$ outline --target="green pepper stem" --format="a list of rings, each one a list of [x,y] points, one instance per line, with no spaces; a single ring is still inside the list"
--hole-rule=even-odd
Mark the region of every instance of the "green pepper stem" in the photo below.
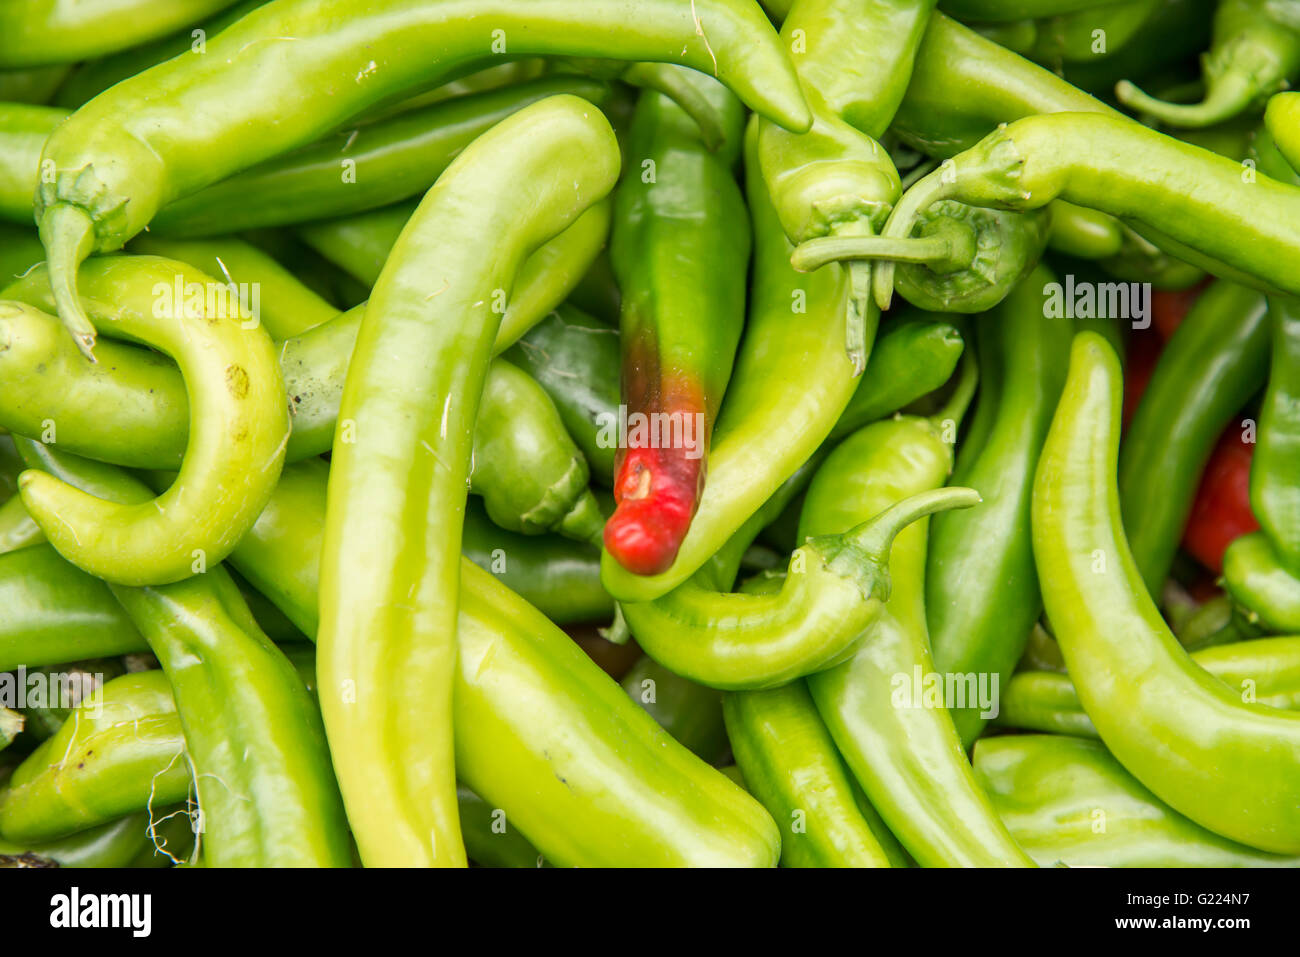
[[[1153,97],[1128,80],[1119,81],[1115,89],[1115,95],[1120,102],[1134,111],[1147,114],[1164,124],[1182,128],[1203,128],[1231,119],[1245,110],[1260,91],[1255,83],[1243,76],[1228,74],[1210,85],[1206,96],[1201,102],[1189,104],[1173,103]]]
[[[967,412],[976,392],[979,378],[979,367],[973,352],[968,343],[962,354],[957,382],[947,400],[931,417],[931,421],[939,425],[950,420],[959,426]]]
[[[40,236],[47,252],[49,273],[52,290],[60,317],[72,335],[80,351],[92,362],[96,361],[93,351],[97,332],[83,308],[77,292],[77,273],[80,265],[93,251],[95,238],[93,221],[84,210],[66,203],[56,203],[44,212],[39,227]]]
[[[600,548],[603,541],[603,532],[606,518],[597,500],[590,490],[585,490],[557,526],[559,532],[566,537],[578,541],[586,542]]]
[[[940,511],[969,508],[983,502],[980,494],[972,488],[954,486],[922,492],[906,498],[842,535],[812,538],[810,542],[827,556],[827,565],[842,574],[853,575],[865,562],[886,569],[894,540],[906,527],[923,518]]]
[[[953,257],[954,242],[944,237],[908,238],[900,239],[882,236],[860,237],[825,237],[808,240],[797,246],[791,256],[791,264],[798,272],[811,272],[831,262],[886,259],[898,262],[921,263],[943,262]]]
[[[670,99],[697,124],[701,140],[710,152],[716,152],[725,142],[726,136],[722,121],[713,105],[705,95],[682,76],[675,64],[648,63],[640,62],[629,65],[621,74],[621,79],[628,84],[658,92]]]
[[[956,189],[956,178],[946,164],[923,177],[900,198],[880,235],[882,239],[902,240],[909,238],[916,219],[922,211],[935,203],[950,196]],[[895,262],[886,260],[876,266],[873,276],[873,288],[875,301],[881,310],[887,309],[892,299]]]
[[[859,377],[865,370],[868,350],[867,335],[867,313],[871,306],[871,264],[862,262],[852,262],[847,265],[850,283],[850,296],[847,308],[845,335],[846,351],[852,365],[854,377]]]

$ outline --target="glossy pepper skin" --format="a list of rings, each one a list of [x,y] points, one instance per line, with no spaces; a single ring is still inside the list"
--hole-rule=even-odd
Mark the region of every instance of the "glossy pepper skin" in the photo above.
[[[1300,75],[1300,5],[1290,0],[1220,0],[1214,15],[1212,46],[1204,58],[1205,97],[1199,102],[1192,104],[1166,102],[1144,93],[1134,84],[1124,81],[1117,85],[1115,93],[1119,101],[1137,113],[1149,115],[1172,127],[1205,127],[1228,120],[1281,89]]]
[[[1029,531],[1030,500],[1035,467],[1066,376],[1070,321],[1044,318],[1045,289],[1056,277],[1041,264],[991,313],[976,320],[981,383],[976,419],[992,418],[980,442],[959,448],[952,483],[976,488],[983,500],[979,508],[962,513],[939,514],[932,518],[925,580],[927,621],[935,666],[940,673],[997,674],[1003,688],[1042,609]],[[965,745],[977,737],[984,724],[979,707],[951,708],[950,712]]]
[[[48,867],[83,868],[161,867],[180,862],[186,858],[193,843],[189,817],[182,809],[159,810],[153,817],[147,813],[132,814],[103,825],[48,842],[35,843],[0,840],[0,868]]]
[[[799,130],[810,119],[791,68],[760,10],[749,0],[638,0],[633,4],[609,1],[535,0],[525,5],[501,0],[458,0],[430,5],[422,0],[385,0],[358,11],[351,0],[296,0],[259,7],[210,41],[205,57],[171,59],[125,81],[83,107],[48,141],[43,158],[52,160],[59,175],[41,187],[36,212],[50,257],[60,314],[85,351],[93,349],[94,329],[75,298],[77,264],[93,251],[113,251],[146,226],[163,205],[261,161],[313,141],[379,100],[445,79],[460,65],[494,55],[565,55],[676,62],[709,72],[731,85],[744,102]],[[194,115],[204,115],[204,135],[195,137],[189,123]]]
[[[130,0],[119,2],[66,3],[59,0],[30,0],[26,2],[6,5],[0,16],[0,69],[10,69],[91,59],[144,43],[201,20],[233,4],[234,0],[175,0],[161,5],[150,0]]]
[[[1300,191],[1264,176],[1244,177],[1241,164],[1160,134],[1128,119],[1091,113],[1033,115],[1006,125],[911,187],[894,209],[882,235],[907,237],[919,212],[944,198],[1002,209],[1035,209],[1058,197],[1120,217],[1166,249],[1198,265],[1213,261],[1216,274],[1262,288],[1294,294],[1300,291],[1300,281],[1290,267],[1291,252],[1300,242]],[[892,290],[892,268],[885,262],[872,277],[878,303],[887,302]]]
[[[616,193],[609,255],[621,292],[622,401],[629,425],[626,443],[619,434],[613,486],[616,506],[603,532],[606,551],[624,567],[637,574],[659,574],[671,565],[689,528],[707,479],[705,466],[713,427],[731,372],[745,316],[745,284],[751,244],[748,213],[732,168],[739,154],[745,114],[739,102],[726,88],[701,76],[699,90],[716,107],[725,146],[716,154],[706,146],[693,119],[663,95],[646,90],[639,100],[627,141],[628,167]]]
[[[1265,127],[1276,144],[1277,150],[1289,165],[1291,174],[1300,166],[1300,93],[1286,92],[1272,97],[1268,102],[1265,112]],[[1277,176],[1277,172],[1269,174]]]
[[[1099,743],[1049,735],[1022,735],[985,738],[975,744],[973,761],[976,775],[1015,838],[1041,866],[1166,867],[1300,867],[1300,858],[1265,853],[1231,841],[1202,828],[1166,805],[1133,777]]]
[[[1190,653],[1192,660],[1238,693],[1242,700],[1289,710],[1300,708],[1300,637],[1274,637],[1239,641],[1198,649]],[[1002,726],[1097,738],[1096,729],[1080,705],[1077,694],[1067,675],[1051,672],[1021,671],[1006,686],[997,723]]]
[[[905,849],[922,866],[1029,866],[1030,862],[1008,834],[975,781],[952,719],[944,705],[900,698],[896,676],[902,676],[910,689],[916,669],[924,676],[936,671],[930,652],[924,600],[927,525],[923,520],[904,530],[896,540],[888,568],[893,590],[871,635],[850,661],[807,678],[808,688],[832,737],[868,798]],[[917,417],[899,417],[866,427],[846,440],[826,459],[810,486],[800,521],[800,537],[841,529],[910,495],[943,486],[952,467],[952,452],[934,423]]]
[[[1200,296],[1165,347],[1122,441],[1118,479],[1129,547],[1151,594],[1159,595],[1192,509],[1198,481],[1222,431],[1266,381],[1271,325],[1264,295],[1221,279]]]
[[[128,506],[95,498],[43,472],[26,472],[19,482],[24,504],[56,548],[77,565],[106,580],[135,585],[175,582],[223,559],[255,519],[268,498],[282,466],[290,426],[282,380],[269,337],[236,302],[214,299],[211,279],[177,262],[151,257],[113,257],[86,264],[81,286],[100,322],[116,334],[137,338],[170,354],[179,364],[191,401],[189,438],[177,481],[155,500]],[[200,290],[216,309],[175,294],[177,288]],[[14,316],[32,307],[8,302],[3,313]]]
[[[40,171],[39,158],[45,142],[49,136],[67,116],[67,112],[53,107],[3,102],[0,106],[0,218],[26,226],[31,226],[31,199],[39,180]]]
[[[782,231],[758,169],[756,123],[752,121],[746,135],[746,191],[754,232],[755,255],[747,329],[714,433],[708,464],[709,481],[690,529],[671,568],[659,574],[647,577],[630,573],[607,554],[602,560],[602,583],[620,601],[650,601],[678,586],[702,567],[812,455],[828,435],[858,385],[852,365],[845,356],[840,332],[850,289],[846,271],[836,265],[805,276],[789,267],[790,245]]]
[[[1300,852],[1300,715],[1242,702],[1240,696],[1192,662],[1165,624],[1145,588],[1122,529],[1115,472],[1118,457],[1121,380],[1118,361],[1109,345],[1094,333],[1080,333],[1073,343],[1069,377],[1038,467],[1033,502],[1034,550],[1047,613],[1082,703],[1105,744],[1126,769],[1177,810],[1222,836],[1279,854]]]
[[[451,694],[456,658],[456,603],[462,521],[470,469],[473,428],[500,316],[491,309],[495,289],[508,293],[527,253],[565,229],[583,210],[609,193],[617,178],[620,156],[610,125],[592,105],[575,97],[559,95],[527,107],[484,134],[448,168],[404,229],[370,299],[345,384],[332,463],[321,577],[320,673],[322,710],[340,783],[363,861],[368,865],[465,865],[457,827],[451,722]]]
[[[1253,511],[1283,564],[1293,573],[1300,572],[1300,491],[1294,486],[1300,473],[1300,302],[1286,297],[1270,297],[1268,303],[1269,321],[1272,327],[1272,351],[1267,388],[1260,413],[1257,442],[1251,465],[1250,500]]]
[[[459,651],[453,707],[457,773],[461,781],[507,815],[548,860],[559,866],[774,866],[779,855],[779,834],[769,817],[755,801],[672,739],[560,629],[488,573],[462,560],[457,640]],[[289,487],[283,480],[271,499],[277,520],[241,543],[242,569],[255,562],[278,587],[267,594],[310,638],[316,634],[320,585],[318,573],[325,499],[324,477],[316,471]]]
[[[826,729],[803,681],[798,681],[770,690],[727,693],[722,702],[727,732],[747,789],[761,800],[781,829],[781,864],[787,867],[878,867],[907,866],[900,847],[858,789]]]

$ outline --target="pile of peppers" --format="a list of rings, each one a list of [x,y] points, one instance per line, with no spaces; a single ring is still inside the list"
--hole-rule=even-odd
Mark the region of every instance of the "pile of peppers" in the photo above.
[[[1300,867],[1300,92],[1300,0],[81,0],[0,4],[0,867]]]

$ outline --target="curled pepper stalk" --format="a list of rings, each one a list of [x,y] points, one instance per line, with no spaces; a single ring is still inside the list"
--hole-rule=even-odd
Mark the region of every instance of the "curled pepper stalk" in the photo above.
[[[775,687],[846,660],[867,635],[890,591],[887,568],[893,540],[904,528],[935,512],[978,505],[980,495],[969,488],[950,488],[921,493],[903,500],[846,533],[812,537],[791,556],[789,572],[779,593],[762,595],[712,592],[692,580],[654,603],[623,605],[623,614],[642,648],[670,670],[708,686],[731,690]]]
[[[47,142],[42,160],[57,171],[38,191],[36,211],[61,317],[87,355],[92,355],[95,331],[76,294],[76,266],[93,252],[115,250],[146,226],[163,205],[264,160],[313,141],[376,103],[443,80],[463,65],[492,56],[571,55],[679,63],[714,75],[754,109],[794,129],[806,129],[811,120],[792,68],[760,8],[747,0],[650,0],[575,3],[571,0],[456,0],[431,5],[423,0],[382,0],[358,11],[352,0],[289,0],[259,7],[210,40],[206,56],[167,60],[113,87],[78,110]],[[205,135],[197,140],[188,129],[192,116],[203,114]]]
[[[921,213],[937,201],[952,199],[971,205],[1014,210],[1036,209],[1058,198],[1107,212],[1124,220],[1160,246],[1198,265],[1211,264],[1217,275],[1270,291],[1300,294],[1300,278],[1292,267],[1293,250],[1300,246],[1300,191],[1265,176],[1245,176],[1239,163],[1149,129],[1129,119],[1091,113],[1034,115],[1002,127],[908,189],[891,214],[882,235],[897,239],[908,237]],[[885,261],[874,272],[873,285],[877,304],[887,304],[892,297],[895,266]]]
[[[1127,107],[1175,127],[1207,127],[1230,119],[1246,110],[1253,104],[1288,86],[1300,73],[1300,5],[1292,0],[1221,0],[1214,14],[1212,45],[1204,60],[1205,98],[1194,104],[1172,103],[1149,95],[1127,80],[1119,82],[1115,89],[1116,98]]]
[[[886,260],[899,265],[895,279],[903,296],[914,305],[927,310],[968,313],[986,312],[1003,300],[1040,257],[1049,237],[1050,208],[1021,213],[968,206],[952,201],[940,201],[922,212],[915,227],[916,236],[902,239],[886,236],[812,238],[796,247],[790,261],[798,271],[811,271],[833,262]]]

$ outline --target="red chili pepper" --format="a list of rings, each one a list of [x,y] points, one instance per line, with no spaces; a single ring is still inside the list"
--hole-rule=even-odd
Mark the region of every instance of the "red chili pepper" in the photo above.
[[[1245,442],[1240,428],[1234,425],[1227,430],[1219,440],[1203,475],[1183,537],[1183,548],[1216,574],[1221,572],[1224,551],[1233,540],[1260,527],[1250,507],[1249,496],[1250,469],[1254,446]]]

